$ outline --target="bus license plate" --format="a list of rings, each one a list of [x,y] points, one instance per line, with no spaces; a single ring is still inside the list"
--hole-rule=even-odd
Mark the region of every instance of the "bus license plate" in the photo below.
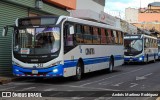
[[[133,61],[133,59],[130,59],[130,61]]]
[[[38,74],[38,70],[32,70],[32,74]]]

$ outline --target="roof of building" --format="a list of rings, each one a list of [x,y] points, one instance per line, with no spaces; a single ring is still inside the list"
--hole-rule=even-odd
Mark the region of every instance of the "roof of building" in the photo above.
[[[151,6],[160,7],[160,2],[152,2],[154,3],[149,3],[148,6]]]

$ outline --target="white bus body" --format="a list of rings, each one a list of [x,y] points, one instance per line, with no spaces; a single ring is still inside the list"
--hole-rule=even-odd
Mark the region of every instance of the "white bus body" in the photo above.
[[[48,16],[50,17],[42,17],[24,18],[15,20],[17,24],[14,31],[13,40],[13,49],[12,54],[13,70],[13,74],[17,76],[34,77],[61,77],[59,76],[65,77],[74,76],[75,80],[80,80],[81,74],[109,68],[110,71],[112,71],[114,67],[122,65],[124,62],[124,57],[123,34],[122,30],[111,26],[100,23],[94,22],[66,16],[54,17]],[[46,44],[49,45],[49,40],[51,44],[52,49],[45,49],[44,45]],[[81,33],[82,34],[78,33],[78,29],[79,25]],[[89,34],[84,32],[89,32]],[[50,46],[46,47],[50,48]],[[97,34],[98,35],[92,35]],[[47,40],[49,38],[51,39]],[[43,41],[48,41],[46,42]]]

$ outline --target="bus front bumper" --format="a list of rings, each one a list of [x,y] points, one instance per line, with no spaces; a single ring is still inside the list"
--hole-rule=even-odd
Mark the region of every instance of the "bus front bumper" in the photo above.
[[[27,68],[23,68],[19,66],[15,65],[11,66],[13,67],[13,75],[21,77],[59,77],[63,76],[63,65],[59,65],[47,68],[45,68],[37,69],[39,68],[35,69]]]
[[[130,58],[126,58],[125,56],[124,61],[125,62],[129,62],[127,63],[132,62],[144,62],[144,56],[140,56],[142,57]]]

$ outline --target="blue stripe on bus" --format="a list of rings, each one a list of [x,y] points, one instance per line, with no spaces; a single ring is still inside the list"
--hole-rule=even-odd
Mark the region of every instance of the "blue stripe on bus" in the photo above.
[[[109,62],[110,58],[109,56],[105,56],[107,57],[103,57],[89,58],[85,58],[83,59],[84,65],[88,65],[93,64],[105,62]],[[78,61],[78,59],[73,59],[75,60],[65,60],[64,63],[64,68],[71,67],[75,67]],[[115,62],[117,60],[123,60],[123,56],[121,55],[118,55],[114,56],[114,58]]]
[[[44,68],[40,69],[36,68],[37,69],[31,68],[25,68],[15,65],[13,65],[13,74],[18,75],[18,74],[21,75],[26,75],[26,74],[30,75],[32,74],[32,70],[37,70],[40,75],[45,73],[45,75],[52,75],[52,77],[55,76],[63,76],[63,69],[66,68],[72,67],[76,67],[76,65],[78,61],[78,59],[74,60],[66,60],[64,61],[64,65],[60,65],[62,64],[56,66],[52,66],[48,68]],[[87,58],[83,59],[85,65],[96,64],[96,63],[109,62],[110,57],[105,56],[107,57],[101,57],[91,58]],[[123,56],[119,55],[115,56],[114,57],[115,61],[118,60],[123,60]],[[54,73],[53,71],[54,69],[58,69],[58,72]]]
[[[125,63],[126,62],[131,61],[132,58],[132,61],[137,62],[144,62],[144,58],[146,58],[147,56],[146,54],[145,56],[143,55],[140,56],[135,58],[134,57],[128,58],[124,58]],[[157,54],[148,54],[148,58],[149,57],[153,57],[159,55]],[[139,60],[140,57],[142,57],[142,60]]]

